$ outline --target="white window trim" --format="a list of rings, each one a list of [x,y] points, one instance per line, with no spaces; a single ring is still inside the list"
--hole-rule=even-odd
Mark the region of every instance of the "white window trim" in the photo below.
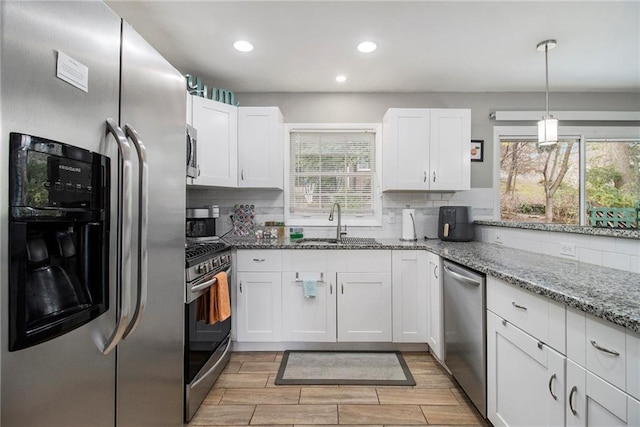
[[[292,132],[315,130],[320,131],[347,131],[354,130],[375,132],[375,165],[376,169],[374,177],[373,190],[374,214],[366,218],[352,215],[342,214],[342,225],[353,226],[382,226],[382,206],[381,183],[382,155],[382,124],[378,123],[284,123],[284,136],[285,142],[284,153],[284,217],[286,225],[315,226],[335,226],[336,222],[328,220],[329,210],[322,216],[317,215],[308,217],[292,216],[290,212],[290,136]]]
[[[499,221],[501,209],[500,202],[500,158],[501,148],[500,144],[501,138],[508,137],[531,137],[537,140],[537,126],[494,126],[493,186],[494,192],[494,220]],[[586,139],[597,138],[619,138],[640,139],[640,127],[630,126],[568,126],[564,127],[560,126],[558,130],[558,136],[569,136]]]

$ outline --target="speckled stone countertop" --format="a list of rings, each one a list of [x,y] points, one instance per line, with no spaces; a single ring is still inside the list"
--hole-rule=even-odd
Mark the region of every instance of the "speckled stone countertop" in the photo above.
[[[559,224],[537,223],[527,223],[511,221],[475,221],[476,224],[480,225],[533,230],[570,233],[590,235],[623,238],[636,239],[640,239],[640,230],[636,229],[617,229],[582,226]]]
[[[582,263],[572,260],[525,251],[493,244],[476,242],[443,242],[439,240],[404,242],[397,239],[376,239],[381,245],[338,245],[312,244],[298,245],[293,241],[263,241],[236,239],[225,239],[236,249],[369,249],[425,249],[440,256],[491,276],[620,325],[640,333],[640,274]]]

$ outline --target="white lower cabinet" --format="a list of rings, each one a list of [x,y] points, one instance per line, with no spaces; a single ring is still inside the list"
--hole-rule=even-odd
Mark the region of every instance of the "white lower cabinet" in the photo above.
[[[310,271],[299,271],[295,272],[282,272],[282,303],[283,307],[282,316],[282,341],[303,342],[336,342],[336,300],[334,280],[327,276],[326,272]],[[305,298],[304,291],[304,280],[316,282],[316,296]]]
[[[442,362],[444,361],[444,341],[443,318],[443,303],[442,290],[441,267],[441,258],[436,254],[427,251],[428,267],[428,275],[427,279],[428,283],[428,344],[432,355],[437,359]]]
[[[565,357],[488,310],[487,315],[487,369],[488,417],[494,426],[564,426],[565,390]]]
[[[237,272],[236,309],[235,317],[236,321],[236,335],[239,342],[279,341],[281,337],[281,324],[282,302],[281,290],[282,281],[280,272],[252,272],[241,271]]]
[[[338,299],[337,308],[338,327],[337,331],[338,341],[390,342],[392,338],[392,303],[391,272],[375,272],[373,273],[337,273]]]
[[[566,414],[566,426],[600,426],[604,427],[627,426],[640,426],[640,403],[614,386],[569,360],[567,364],[567,384],[566,393],[567,397]]]
[[[423,250],[393,250],[392,255],[393,307],[393,342],[420,343],[427,342],[429,314],[428,301],[427,252]]]

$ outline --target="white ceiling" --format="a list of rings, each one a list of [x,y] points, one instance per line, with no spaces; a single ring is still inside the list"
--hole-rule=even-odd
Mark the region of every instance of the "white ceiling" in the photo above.
[[[544,53],[536,50],[537,42],[551,38],[558,40],[558,46],[549,52],[549,91],[585,91],[640,92],[640,1],[634,1],[371,1],[156,1],[107,1],[110,7],[124,18],[181,72],[200,76],[205,84],[238,92],[465,92],[544,91],[545,77]],[[247,39],[256,46],[252,53],[239,53],[231,45],[238,39]],[[362,40],[374,40],[379,48],[371,54],[362,54],[355,49]],[[346,74],[348,81],[340,84],[335,81],[336,74]]]

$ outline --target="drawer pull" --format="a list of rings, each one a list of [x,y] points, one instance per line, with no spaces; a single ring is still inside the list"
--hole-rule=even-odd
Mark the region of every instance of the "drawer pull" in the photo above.
[[[503,319],[502,322],[502,324],[503,326],[507,326],[507,321]]]
[[[541,350],[542,350],[544,345],[543,342],[539,341],[537,344],[537,347]]]
[[[552,386],[553,382],[556,378],[556,374],[554,373],[550,378],[548,385],[549,391],[554,400],[557,400],[557,395],[554,394],[552,390]]]
[[[253,261],[256,262],[263,262],[266,260],[264,259],[253,258]]]
[[[620,354],[617,352],[616,351],[607,349],[598,345],[596,341],[592,340],[591,341],[592,346],[601,351],[615,356],[619,356]]]
[[[573,404],[573,396],[577,391],[577,386],[573,386],[570,392],[569,397],[569,404],[571,412],[575,417],[577,415],[577,411],[574,409]]]
[[[512,302],[512,306],[515,306],[513,307],[523,310],[527,311],[526,310],[528,309],[524,306],[522,306],[516,303],[517,302]]]

